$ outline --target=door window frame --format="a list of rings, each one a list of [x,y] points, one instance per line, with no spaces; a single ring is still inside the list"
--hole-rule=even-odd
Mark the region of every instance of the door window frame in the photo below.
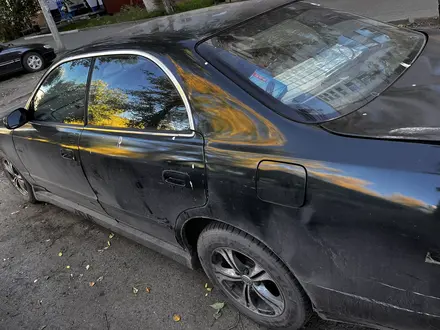
[[[189,100],[181,85],[171,70],[157,57],[149,53],[144,51],[128,49],[129,50],[117,50],[93,52],[71,56],[64,58],[48,69],[41,79],[32,93],[26,104],[26,109],[29,110],[35,97],[37,92],[49,74],[63,64],[69,62],[77,60],[91,58],[91,65],[89,69],[87,80],[85,100],[85,117],[84,125],[71,124],[37,121],[30,121],[42,125],[54,126],[54,124],[58,126],[72,126],[81,127],[85,130],[131,134],[168,136],[192,137],[195,135],[194,126],[194,121]],[[91,79],[96,58],[106,56],[125,56],[139,56],[151,61],[158,66],[171,81],[182,99],[188,116],[190,133],[179,133],[179,131],[159,132],[144,130],[109,128],[103,127],[92,127],[88,126],[87,117],[88,119],[88,107]]]
[[[41,126],[64,127],[71,127],[84,128],[87,123],[87,103],[88,99],[89,83],[91,72],[91,67],[95,60],[91,57],[91,66],[88,70],[86,82],[86,89],[84,99],[85,108],[84,109],[84,119],[83,124],[71,124],[60,122],[53,122],[37,120],[31,119],[30,123]],[[55,64],[47,70],[38,83],[36,88],[34,89],[25,106],[26,111],[33,111],[32,107],[34,99],[38,91],[41,87],[45,81],[48,76],[62,65],[66,63],[74,61],[80,59],[88,58],[88,55],[80,58],[70,57],[66,58]]]

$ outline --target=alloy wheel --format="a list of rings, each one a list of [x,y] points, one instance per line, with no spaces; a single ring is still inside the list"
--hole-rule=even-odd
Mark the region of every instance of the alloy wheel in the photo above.
[[[226,291],[240,304],[257,314],[268,317],[273,317],[281,315],[284,310],[285,300],[278,285],[265,269],[251,258],[239,252],[229,248],[218,248],[213,251],[211,261],[213,270],[216,277]]]
[[[30,68],[34,70],[38,70],[42,67],[43,63],[41,58],[39,56],[35,55],[32,55],[27,58],[27,64]]]
[[[19,172],[15,169],[11,162],[5,159],[3,161],[3,165],[5,172],[5,174],[10,180],[16,189],[24,196],[28,196],[28,192],[26,184],[26,182]]]

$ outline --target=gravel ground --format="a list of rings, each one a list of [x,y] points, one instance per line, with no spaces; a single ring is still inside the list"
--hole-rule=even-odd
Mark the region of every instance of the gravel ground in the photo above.
[[[236,310],[226,305],[220,318],[214,322],[212,303],[225,301],[223,295],[214,288],[211,293],[205,290],[206,276],[200,271],[192,271],[146,248],[119,236],[109,237],[109,231],[71,213],[47,204],[25,204],[0,171],[0,329],[186,329],[199,330],[264,329],[242,316],[237,324],[238,315]],[[24,75],[0,81],[1,107],[0,114],[5,111],[4,105],[18,104],[36,83],[40,74]],[[322,321],[315,315],[305,329],[365,330],[365,328]],[[173,314],[179,314],[180,322],[173,321]],[[109,248],[100,252],[107,244],[109,240],[111,244]],[[139,291],[133,294],[133,286]],[[145,292],[147,287],[151,289],[149,293]]]

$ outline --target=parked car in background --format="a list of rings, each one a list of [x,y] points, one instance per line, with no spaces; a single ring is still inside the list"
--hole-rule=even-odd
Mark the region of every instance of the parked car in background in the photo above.
[[[0,155],[6,176],[28,202],[45,201],[73,211],[159,251],[188,266],[201,265],[212,282],[241,313],[270,328],[300,329],[314,311],[324,318],[388,329],[440,329],[440,212],[440,173],[439,124],[440,40],[438,31],[418,32],[301,2],[255,0],[210,8],[201,12],[158,18],[125,30],[117,37],[69,52],[45,73],[26,105],[7,116],[0,130]]]
[[[0,44],[0,75],[10,74],[16,72],[22,71],[33,72],[41,71],[57,57],[54,51],[50,46],[42,44],[17,45],[7,44]]]

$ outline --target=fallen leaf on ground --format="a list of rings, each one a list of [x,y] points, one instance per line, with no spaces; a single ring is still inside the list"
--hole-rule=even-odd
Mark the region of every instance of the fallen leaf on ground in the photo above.
[[[181,316],[177,314],[175,314],[173,315],[173,319],[176,323],[177,322],[181,321]]]
[[[60,257],[64,254],[61,252],[59,252],[58,255]]]
[[[139,290],[135,287],[132,287],[132,290],[133,294],[137,294]]]
[[[146,287],[145,291],[148,293],[150,293],[151,289],[148,287]]]
[[[66,269],[70,269],[71,268],[68,264],[66,267]]]
[[[103,276],[101,276],[95,281],[97,282],[101,282],[103,280]]]
[[[86,265],[85,269],[86,268],[87,271],[90,267],[90,265]]]
[[[213,314],[213,316],[215,320],[219,319],[222,315],[221,309],[222,310],[224,308],[225,304],[224,302],[217,302],[209,306],[217,311]]]
[[[95,285],[95,282],[89,282],[89,286],[92,287]]]
[[[114,233],[110,233],[109,235],[109,239],[112,239],[114,237]]]
[[[224,308],[225,304],[224,302],[217,302],[209,306],[212,308],[216,310],[220,310]]]

